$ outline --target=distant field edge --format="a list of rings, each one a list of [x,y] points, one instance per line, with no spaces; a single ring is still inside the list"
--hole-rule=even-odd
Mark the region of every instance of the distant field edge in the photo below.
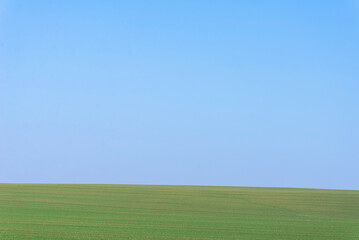
[[[350,191],[359,191],[359,189],[330,188],[304,187],[294,187],[260,186],[251,186],[229,185],[212,185],[190,184],[145,184],[139,183],[141,184],[121,183],[70,183],[52,182],[48,183],[38,182],[0,182],[1,185],[99,185],[97,186],[105,185],[110,186],[108,185],[125,186],[132,186],[155,187],[207,187],[211,187],[218,188],[216,187],[231,188],[244,188],[267,189],[271,189],[275,190],[276,189],[281,190],[279,189],[288,190],[317,190]]]

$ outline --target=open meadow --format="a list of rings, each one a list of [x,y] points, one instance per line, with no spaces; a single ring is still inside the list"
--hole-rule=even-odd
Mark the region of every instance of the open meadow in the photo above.
[[[359,191],[299,189],[230,187],[184,186],[115,185],[19,184],[0,184],[0,239],[154,239],[230,239],[253,240],[265,239],[288,240],[359,240]]]

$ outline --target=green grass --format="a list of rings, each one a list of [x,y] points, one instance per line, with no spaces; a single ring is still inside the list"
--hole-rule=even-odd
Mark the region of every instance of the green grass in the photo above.
[[[67,185],[17,184],[0,184],[0,239],[156,239],[238,239],[242,240],[257,239],[309,240],[313,239],[334,240],[359,240],[359,191],[296,189],[224,187],[181,186],[106,185]]]

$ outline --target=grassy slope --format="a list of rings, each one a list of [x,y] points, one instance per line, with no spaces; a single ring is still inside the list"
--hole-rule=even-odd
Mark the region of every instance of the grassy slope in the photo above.
[[[190,239],[268,239],[299,240],[321,239],[326,240],[359,239],[359,191],[312,190],[306,189],[247,188],[233,187],[165,186],[116,185],[48,185],[0,184],[0,239]]]

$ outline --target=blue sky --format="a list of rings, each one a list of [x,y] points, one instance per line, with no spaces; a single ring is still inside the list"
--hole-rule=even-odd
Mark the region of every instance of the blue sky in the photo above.
[[[0,1],[0,182],[166,184],[182,184],[359,189],[359,4],[355,1],[61,1]]]

